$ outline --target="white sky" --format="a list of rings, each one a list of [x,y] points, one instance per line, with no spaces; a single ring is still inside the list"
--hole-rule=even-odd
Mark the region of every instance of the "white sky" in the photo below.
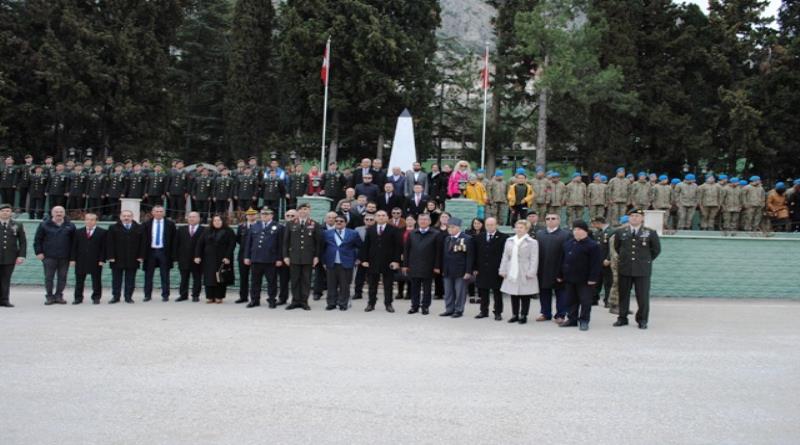
[[[768,5],[765,11],[765,16],[771,16],[777,18],[779,8],[781,4],[781,0],[770,0]],[[705,11],[707,10],[708,0],[678,0],[679,2],[690,3],[694,3],[698,5]]]

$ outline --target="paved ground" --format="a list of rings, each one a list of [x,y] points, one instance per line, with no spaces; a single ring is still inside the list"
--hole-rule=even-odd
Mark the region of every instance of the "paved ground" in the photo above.
[[[477,311],[474,305],[468,309],[469,317],[456,320],[405,314],[408,302],[396,303],[398,313],[363,313],[363,299],[349,312],[324,312],[317,301],[310,312],[244,308],[229,301],[222,305],[153,302],[130,305],[43,306],[39,289],[13,289],[12,298],[18,308],[0,311],[0,444],[106,444],[393,443],[528,444],[535,443],[694,444],[796,444],[800,439],[800,331],[794,322],[800,317],[800,301],[655,300],[650,329],[611,328],[612,316],[598,309],[589,332],[561,329],[550,323],[532,323],[524,326],[471,318]]]

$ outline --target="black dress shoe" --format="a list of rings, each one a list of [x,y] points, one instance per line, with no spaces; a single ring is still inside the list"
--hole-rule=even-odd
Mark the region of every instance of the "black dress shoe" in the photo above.
[[[125,299],[125,303],[132,304],[134,303],[134,300],[132,299]]]
[[[363,296],[361,295],[355,295],[351,298],[354,300],[358,300],[363,298]]]
[[[589,323],[585,321],[581,321],[579,324],[579,330],[583,331],[587,331],[589,328]]]
[[[392,305],[391,304],[387,304],[386,306],[385,304],[386,311],[389,313],[394,313],[395,311]]]
[[[520,316],[519,319],[518,323],[521,324],[526,324],[527,322],[527,316]]]
[[[287,301],[285,300],[280,300],[277,302],[277,306],[281,306],[287,304]]]
[[[370,304],[368,304],[365,309],[365,312],[369,312],[374,311],[375,308],[374,305]]]
[[[311,309],[309,305],[307,304],[303,304],[302,303],[301,308],[306,311],[310,311]]]
[[[151,297],[144,297],[143,300],[144,302],[148,302],[151,301]]]
[[[509,322],[507,323],[515,323],[519,322],[519,317],[516,315],[515,315],[507,321]]]
[[[71,303],[74,305],[78,305],[82,303],[82,301],[80,300],[76,300]]]
[[[419,310],[415,308],[412,308],[406,313],[411,314],[415,314],[419,312]]]
[[[288,310],[293,310],[300,307],[300,306],[293,303],[292,304],[288,304],[285,309]]]
[[[199,302],[199,297],[192,297],[192,302]]]
[[[487,318],[489,314],[485,313],[482,312],[475,316],[476,320],[477,319]]]
[[[55,304],[55,300],[46,300],[44,304],[45,305],[51,305]]]
[[[325,308],[326,311],[328,311],[336,309],[338,307],[335,305],[327,305]]]
[[[347,306],[340,306],[339,309],[341,311],[346,311],[348,310]]]
[[[429,309],[427,308],[423,308],[422,307],[421,312],[424,315],[428,315],[429,313]]]
[[[276,302],[269,302],[268,305],[269,308],[272,309],[276,308],[277,306]]]
[[[183,296],[181,297],[180,297],[175,300],[176,302],[180,302],[185,301],[189,299],[188,297]]]
[[[255,301],[248,303],[246,307],[249,308],[251,308],[260,306],[260,302],[256,301]]]
[[[647,329],[647,322],[639,322],[638,324],[638,328],[641,329]]]
[[[247,298],[240,298],[235,301],[235,304],[239,304],[246,303],[249,301]]]
[[[444,312],[440,314],[439,315],[439,316],[444,317],[451,317],[453,314],[453,312]]]
[[[108,301],[109,304],[115,304],[120,302],[120,299],[116,298],[114,298]]]
[[[60,298],[56,300],[55,299],[55,303],[62,305],[63,305],[67,304],[66,300],[62,299],[64,298]]]
[[[451,317],[454,318],[459,318],[463,316],[463,313],[459,312],[454,312]]]
[[[494,319],[497,321],[501,321],[502,319],[502,318],[501,314],[495,314]]]
[[[313,298],[314,301],[317,301],[321,299],[322,297],[322,295],[314,295]]]
[[[96,304],[100,304],[100,300],[98,299],[99,300],[94,300],[93,299],[92,304],[98,305]]]
[[[626,326],[629,324],[627,319],[619,319],[611,326],[616,327]]]
[[[575,321],[569,321],[569,320],[560,324],[559,327],[577,327],[578,325],[579,324]]]
[[[162,297],[162,302],[167,302],[169,301],[169,297]]]
[[[0,303],[0,307],[2,307],[13,308],[14,306],[13,304],[9,303]]]

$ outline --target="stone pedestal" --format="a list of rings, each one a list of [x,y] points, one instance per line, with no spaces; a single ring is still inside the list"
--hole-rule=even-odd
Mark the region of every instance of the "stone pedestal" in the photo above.
[[[659,236],[663,234],[664,226],[665,226],[666,212],[662,210],[646,210],[644,217],[644,225],[652,229],[656,230]]]
[[[477,217],[478,210],[478,206],[476,202],[472,200],[463,198],[457,198],[446,201],[445,207],[445,211],[451,214],[451,217],[455,217],[461,219],[462,223],[462,229],[469,229],[472,219]]]
[[[141,198],[120,198],[120,211],[130,210],[133,214],[133,219],[137,222],[141,222],[140,220]],[[118,219],[119,215],[114,215],[114,219]]]
[[[317,196],[303,196],[297,198],[297,203],[298,205],[306,203],[310,206],[310,217],[318,223],[320,224],[324,224],[324,220],[325,214],[329,212],[331,208],[331,204],[332,200],[330,198]]]

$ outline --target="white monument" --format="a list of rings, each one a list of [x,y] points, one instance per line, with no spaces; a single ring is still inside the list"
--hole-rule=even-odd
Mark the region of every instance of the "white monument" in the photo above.
[[[388,165],[389,171],[395,167],[401,168],[404,172],[412,169],[413,163],[417,161],[412,117],[408,109],[404,109],[397,121],[396,128],[391,151],[390,161]]]

